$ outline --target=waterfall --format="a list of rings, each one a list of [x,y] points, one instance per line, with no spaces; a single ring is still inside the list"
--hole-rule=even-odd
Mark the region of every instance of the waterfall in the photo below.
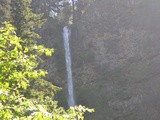
[[[70,34],[71,32],[68,26],[65,26],[63,29],[63,34],[64,44],[65,52],[66,66],[68,81],[68,105],[71,106],[75,106],[74,93],[73,87],[72,72],[71,60],[70,47],[69,41],[70,39]]]

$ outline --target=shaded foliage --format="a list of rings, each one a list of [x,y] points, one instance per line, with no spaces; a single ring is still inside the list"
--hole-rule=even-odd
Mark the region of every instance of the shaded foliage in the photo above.
[[[39,38],[41,37],[35,32],[36,28],[40,28],[45,21],[46,20],[42,19],[43,14],[37,14],[33,13],[33,12],[31,8],[31,0],[12,0],[11,5],[12,20],[12,24],[16,27],[16,32],[18,36],[25,40],[26,38],[29,41],[38,39]]]

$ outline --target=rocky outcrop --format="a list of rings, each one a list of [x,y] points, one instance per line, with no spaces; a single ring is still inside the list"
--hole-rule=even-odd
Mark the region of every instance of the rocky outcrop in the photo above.
[[[91,2],[91,4],[87,6],[86,10],[82,16],[78,23],[78,33],[79,31],[78,41],[72,41],[75,46],[72,46],[73,56],[74,79],[76,84],[76,91],[78,103],[82,103],[95,108],[96,112],[92,119],[99,120],[158,120],[159,118],[158,111],[159,113],[158,107],[154,106],[156,105],[160,107],[159,97],[156,97],[160,91],[159,86],[160,63],[160,35],[158,31],[160,31],[160,26],[157,20],[160,19],[160,9],[159,11],[160,2],[156,0],[155,1],[133,0],[128,1],[124,0],[119,1],[111,0],[99,0]]]

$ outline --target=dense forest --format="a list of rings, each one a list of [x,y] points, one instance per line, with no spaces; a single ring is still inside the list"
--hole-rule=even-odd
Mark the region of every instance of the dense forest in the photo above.
[[[0,119],[5,120],[87,120],[159,120],[160,116],[160,32],[160,1],[158,0],[0,0]],[[70,103],[70,93],[72,93],[74,102]],[[68,82],[69,77],[72,81],[74,86],[68,86],[72,83]],[[68,39],[68,44],[64,42]]]

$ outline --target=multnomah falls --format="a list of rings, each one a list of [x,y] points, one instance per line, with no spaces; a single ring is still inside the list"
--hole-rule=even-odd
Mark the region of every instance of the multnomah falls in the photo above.
[[[66,25],[63,29],[63,37],[64,41],[65,55],[66,64],[67,76],[68,84],[67,82],[68,86],[68,103],[69,107],[71,106],[75,106],[74,93],[73,85],[72,74],[71,56],[70,49],[70,38],[71,32],[69,27],[67,26]]]

